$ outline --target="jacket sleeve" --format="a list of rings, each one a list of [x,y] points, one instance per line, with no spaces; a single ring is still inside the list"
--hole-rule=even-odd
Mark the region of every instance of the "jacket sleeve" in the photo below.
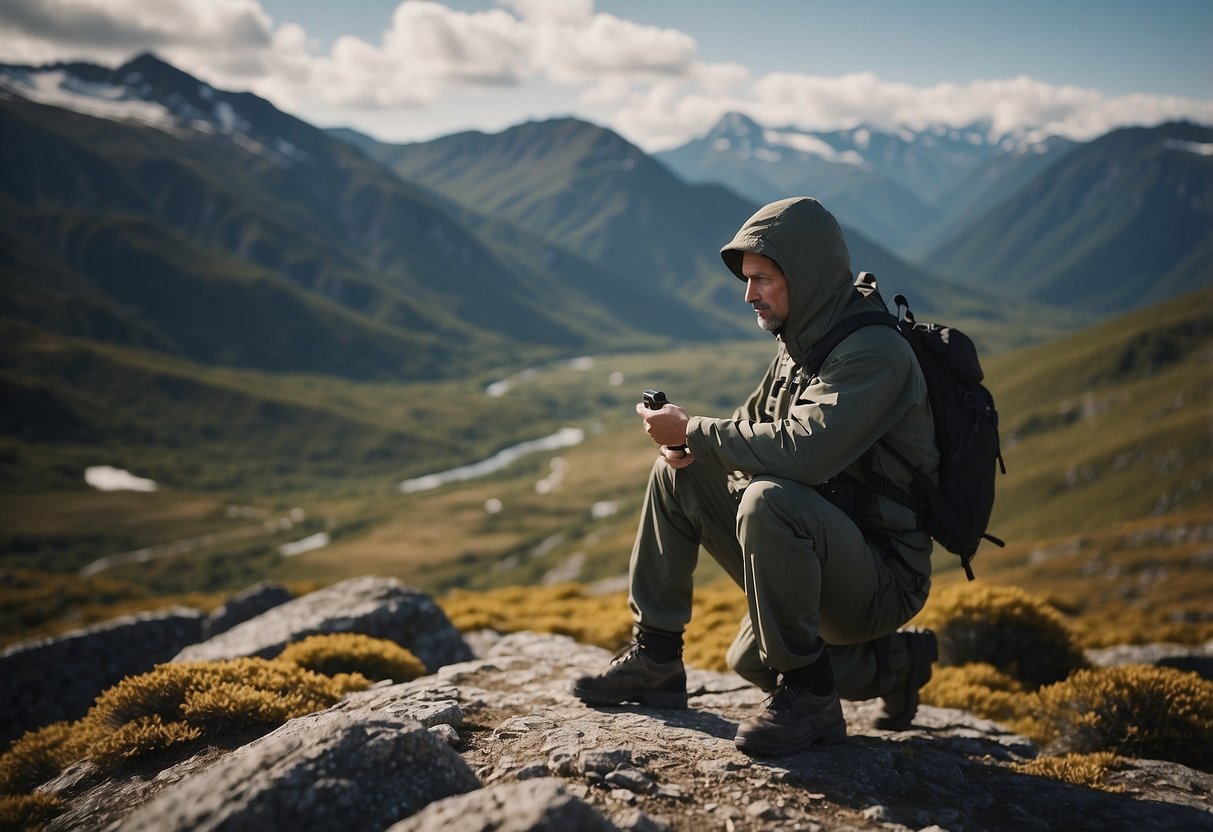
[[[688,424],[688,447],[697,458],[711,460],[727,470],[737,470],[750,475],[771,475],[817,486],[844,470],[888,431],[914,403],[921,392],[913,382],[910,350],[873,348],[872,338],[851,338],[836,348],[818,376],[792,401],[787,418],[769,423],[746,418],[714,419],[694,416]]]

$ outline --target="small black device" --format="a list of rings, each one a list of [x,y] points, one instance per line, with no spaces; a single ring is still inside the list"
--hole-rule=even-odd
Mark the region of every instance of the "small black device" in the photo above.
[[[660,390],[650,389],[646,389],[643,394],[643,401],[646,408],[652,410],[660,410],[668,401],[665,393]]]
[[[643,394],[643,402],[646,408],[652,410],[659,410],[665,405],[669,403],[666,395],[663,391],[654,389],[646,389]],[[687,449],[685,445],[679,446],[669,446],[670,450],[679,451],[685,453]]]

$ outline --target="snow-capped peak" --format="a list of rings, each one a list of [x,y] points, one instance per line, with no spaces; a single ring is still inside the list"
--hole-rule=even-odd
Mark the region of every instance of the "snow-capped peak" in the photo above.
[[[94,117],[146,126],[179,136],[198,133],[225,136],[244,149],[265,156],[284,168],[307,157],[304,152],[281,137],[254,137],[253,123],[240,112],[239,97],[219,91],[149,54],[144,54],[113,70],[89,64],[59,64],[37,67],[0,65],[0,93],[18,96],[37,103],[70,110]]]

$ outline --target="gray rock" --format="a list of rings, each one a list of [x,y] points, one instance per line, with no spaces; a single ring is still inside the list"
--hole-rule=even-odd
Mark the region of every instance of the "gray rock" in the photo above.
[[[98,694],[130,675],[146,672],[159,663],[168,661],[184,647],[198,640],[202,632],[203,612],[192,608],[176,607],[171,609],[126,616],[59,636],[28,641],[11,646],[0,653],[0,743],[7,743],[27,731],[61,720],[75,720],[87,713]]]
[[[210,639],[182,650],[173,661],[221,660],[246,656],[273,657],[289,644],[315,634],[354,632],[395,641],[413,652],[431,672],[444,665],[470,659],[472,652],[439,606],[428,595],[389,578],[361,577],[342,582],[287,602]]]
[[[670,828],[667,824],[651,817],[636,808],[624,812],[616,821],[616,826],[623,832],[669,832]]]
[[[233,753],[223,761],[163,792],[114,826],[113,830],[159,832],[167,830],[322,830],[381,829],[412,814],[436,800],[478,788],[480,784],[459,755],[419,723],[378,717],[364,719],[353,713],[333,710],[298,718]]]
[[[1144,664],[1175,668],[1183,671],[1196,673],[1206,679],[1213,679],[1213,640],[1198,646],[1162,642],[1140,645],[1121,645],[1112,647],[1086,650],[1086,657],[1091,664],[1106,667],[1127,664]]]
[[[475,767],[495,772],[500,761],[547,759],[549,771],[588,785],[587,800],[608,815],[631,810],[662,819],[676,830],[720,829],[729,824],[751,830],[919,828],[934,825],[952,829],[1014,828],[1033,829],[1071,828],[1075,817],[1110,828],[1191,829],[1211,826],[1210,807],[1196,808],[1175,788],[1136,779],[1125,794],[1112,794],[1019,773],[1011,765],[1037,756],[1035,744],[1001,726],[959,710],[922,706],[912,728],[902,732],[880,731],[873,726],[880,702],[843,703],[850,736],[845,742],[771,760],[744,756],[732,742],[739,722],[763,707],[764,694],[729,675],[689,668],[690,709],[666,710],[634,706],[589,708],[571,696],[568,686],[577,676],[606,666],[611,654],[560,636],[521,633],[506,635],[489,649],[485,659],[444,667],[433,681],[455,686],[470,720],[492,730],[490,743],[471,742],[465,755]],[[609,782],[613,772],[641,769],[657,786],[640,794]],[[881,817],[864,817],[864,808],[879,806]],[[571,765],[571,749],[581,749],[578,766]],[[1168,782],[1191,783],[1169,773]],[[1195,791],[1206,803],[1209,791]]]
[[[497,639],[484,658],[448,665],[431,676],[361,692],[322,714],[308,716],[232,753],[214,748],[160,771],[102,774],[81,766],[45,786],[70,806],[48,831],[140,828],[178,830],[233,828],[337,828],[378,832],[396,821],[382,818],[436,799],[437,788],[402,798],[400,792],[460,763],[458,792],[475,787],[470,771],[480,772],[483,788],[431,804],[392,830],[582,829],[775,830],[1069,829],[1078,817],[1084,828],[1187,830],[1213,828],[1213,776],[1173,764],[1138,760],[1108,778],[1125,792],[1114,794],[1024,774],[1013,765],[1037,756],[1031,741],[963,711],[923,706],[910,730],[880,731],[873,726],[879,703],[843,703],[849,734],[844,742],[774,759],[746,757],[733,744],[738,722],[762,708],[765,696],[730,675],[690,668],[691,708],[664,710],[635,706],[589,708],[569,694],[572,679],[608,664],[610,653],[559,636],[519,633]],[[227,808],[243,802],[260,814],[217,826]],[[426,727],[459,727],[459,754]]]
[[[621,767],[605,775],[604,780],[609,784],[616,787],[623,788],[636,793],[643,794],[653,791],[655,784],[653,779],[645,773],[636,769],[628,767]]]
[[[334,766],[365,781],[338,796],[347,802],[358,799],[358,788],[375,788],[380,774],[358,775],[366,760],[357,749],[324,739],[329,719],[336,719],[347,725],[389,726],[391,732],[416,731],[418,725],[428,733],[460,725],[464,717],[451,689],[438,686],[418,688],[403,684],[389,684],[351,696],[329,710],[287,723],[276,732],[281,739],[272,741],[266,735],[264,744],[297,742],[296,756],[314,754],[310,767],[307,760],[295,759],[294,774],[283,781],[287,790],[302,788],[309,780],[326,777],[326,771]],[[241,761],[246,756],[259,754],[255,742],[233,753],[211,747],[177,763],[171,763],[152,778],[138,771],[104,771],[88,762],[73,765],[42,788],[64,802],[68,809],[48,825],[48,832],[84,832],[88,830],[125,829],[129,813],[178,787],[182,790],[166,800],[179,801],[198,790],[219,788],[209,771],[229,767],[229,760]],[[248,771],[257,767],[255,755],[243,763]],[[173,830],[168,814],[160,818],[166,830]],[[275,751],[259,757],[268,766]],[[271,797],[261,797],[262,805],[272,802]],[[238,796],[225,798],[234,802],[242,798]],[[434,742],[442,743],[441,736],[434,736]]]
[[[204,622],[202,638],[209,639],[286,602],[293,600],[295,596],[291,591],[281,584],[271,581],[264,581],[253,586],[230,598],[222,605],[214,610]]]
[[[521,781],[473,792],[433,803],[412,817],[390,827],[387,832],[494,832],[618,832],[618,828],[590,805],[570,794],[561,781],[550,778]]]

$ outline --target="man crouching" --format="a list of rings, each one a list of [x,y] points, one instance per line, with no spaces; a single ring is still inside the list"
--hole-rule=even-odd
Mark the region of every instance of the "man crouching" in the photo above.
[[[836,218],[814,199],[794,197],[767,205],[750,218],[720,253],[726,265],[746,285],[745,300],[780,346],[767,372],[745,403],[729,418],[694,417],[677,405],[636,409],[660,451],[652,471],[630,563],[630,598],[636,641],[602,673],[577,679],[572,693],[589,704],[641,703],[658,707],[686,707],[687,696],[681,636],[691,616],[694,570],[701,545],[745,592],[749,610],[727,655],[728,666],[772,695],[765,711],[740,723],[735,742],[747,754],[785,755],[815,743],[842,740],[847,730],[839,699],[883,698],[878,728],[907,728],[917,711],[919,688],[929,679],[937,648],[933,633],[897,630],[921,609],[929,593],[932,543],[913,512],[879,493],[882,480],[909,491],[914,478],[905,463],[932,476],[940,463],[925,382],[910,345],[894,328],[868,325],[845,338],[813,374],[802,369],[809,351],[839,320],[884,306],[868,285],[852,282],[850,256]]]

